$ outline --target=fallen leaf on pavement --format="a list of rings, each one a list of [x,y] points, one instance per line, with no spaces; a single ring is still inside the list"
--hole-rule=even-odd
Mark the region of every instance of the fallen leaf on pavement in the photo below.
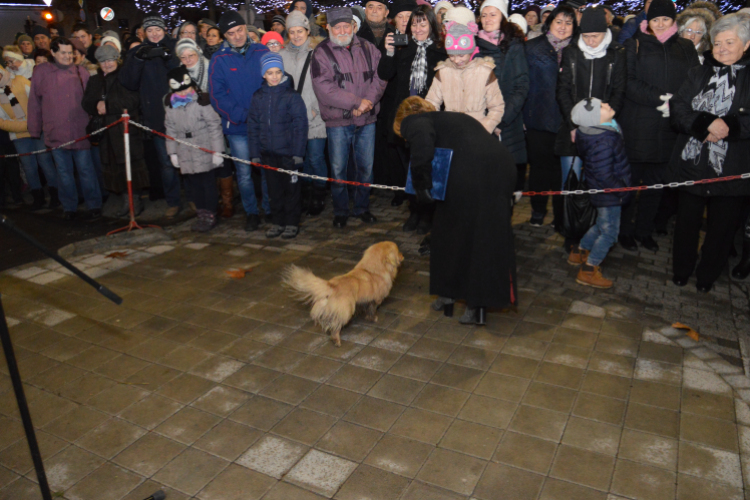
[[[697,342],[701,340],[700,335],[692,328],[679,322],[675,322],[672,326],[674,328],[683,330],[687,330],[686,335],[693,340]]]
[[[227,274],[232,278],[235,279],[240,279],[244,278],[247,273],[252,272],[252,269],[231,269],[224,272]]]
[[[128,255],[127,252],[123,252],[117,251],[106,255],[106,258],[122,258],[127,256]]]

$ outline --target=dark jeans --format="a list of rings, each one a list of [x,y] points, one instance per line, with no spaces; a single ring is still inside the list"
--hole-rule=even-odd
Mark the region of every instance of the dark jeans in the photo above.
[[[535,130],[528,130],[526,135],[529,164],[529,191],[546,191],[557,190],[562,182],[560,160],[554,155],[555,133]],[[543,215],[547,213],[548,196],[532,196],[531,201],[532,210],[534,214]]]
[[[689,277],[695,270],[697,281],[702,285],[710,285],[714,283],[726,265],[735,233],[742,216],[743,197],[703,197],[680,190],[679,204],[673,244],[673,271],[675,276],[681,278]],[[701,250],[700,262],[696,269],[697,250],[703,214],[707,208],[707,230]]]
[[[361,127],[353,125],[327,128],[329,156],[331,163],[332,175],[335,179],[356,181],[362,183],[372,183],[373,175],[372,171],[375,146],[375,122]],[[346,186],[339,183],[333,183],[331,189],[335,216],[349,216],[349,194]],[[353,215],[358,216],[365,212],[369,211],[369,201],[370,187],[357,186],[354,190],[354,202]],[[352,146],[354,150],[356,173],[354,178],[347,178],[347,168]]]
[[[268,170],[266,176],[269,194],[269,200],[271,207],[271,220],[274,225],[283,226],[299,226],[301,210],[301,182],[298,176],[292,176],[284,173]],[[278,168],[299,171],[302,165],[295,165],[291,157],[271,154],[263,154],[261,159],[264,164]]]
[[[0,158],[0,208],[4,208],[6,200],[6,182],[11,195],[15,202],[23,202],[21,191],[21,183],[19,162],[17,158]],[[0,146],[0,155],[16,154],[16,150],[11,142]]]
[[[660,190],[645,190],[639,192],[623,210],[620,228],[620,236],[634,236],[638,238],[650,237],[654,229],[654,223],[660,204],[662,194]],[[631,163],[631,186],[651,185],[663,182],[668,163]]]
[[[186,190],[190,195],[197,209],[209,210],[212,214],[216,214],[218,209],[218,194],[216,186],[216,170],[212,170],[208,172],[189,174],[184,174],[183,179],[186,186]]]

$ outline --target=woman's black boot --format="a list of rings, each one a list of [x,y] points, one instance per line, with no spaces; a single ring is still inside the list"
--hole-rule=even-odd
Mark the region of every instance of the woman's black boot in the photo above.
[[[486,308],[484,307],[479,307],[477,313],[477,325],[482,326],[486,325]]]
[[[741,259],[739,263],[734,268],[732,271],[732,278],[740,280],[747,278],[750,273],[750,240],[744,238],[743,243],[743,250]]]

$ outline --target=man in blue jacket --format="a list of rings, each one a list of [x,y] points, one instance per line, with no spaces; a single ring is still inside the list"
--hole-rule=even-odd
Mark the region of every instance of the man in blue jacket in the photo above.
[[[623,25],[617,39],[618,43],[622,44],[633,36],[639,28],[642,21],[646,20],[648,11],[652,0],[644,0],[644,10],[636,15],[636,17],[630,19]]]
[[[118,77],[122,85],[129,90],[140,92],[141,114],[145,125],[159,132],[165,133],[165,112],[162,99],[170,90],[168,83],[167,74],[170,70],[181,65],[175,55],[175,40],[167,35],[165,21],[159,17],[151,15],[145,18],[142,24],[146,38],[142,44],[129,50]],[[164,192],[168,207],[165,215],[168,219],[176,216],[180,209],[180,184],[179,171],[172,165],[167,153],[165,139],[153,134],[152,139],[161,167],[161,174]]]
[[[224,35],[225,41],[211,59],[209,70],[209,90],[211,103],[222,119],[222,128],[227,139],[233,156],[250,161],[247,120],[253,94],[260,88],[263,81],[261,73],[261,57],[270,50],[264,45],[253,43],[249,37],[245,20],[237,11],[226,11],[219,20],[219,27]],[[237,181],[244,208],[247,215],[245,231],[255,231],[259,225],[258,209],[254,186],[251,176],[251,167],[247,164],[236,162]],[[263,186],[264,198],[268,197]],[[264,209],[268,203],[264,199]]]

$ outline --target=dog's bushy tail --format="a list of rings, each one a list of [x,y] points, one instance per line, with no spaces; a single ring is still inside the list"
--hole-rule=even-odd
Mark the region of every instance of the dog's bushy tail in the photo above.
[[[340,305],[342,301],[335,297],[335,290],[328,281],[314,275],[309,269],[301,268],[295,265],[291,265],[283,272],[283,282],[295,291],[298,298],[312,305],[310,316],[313,320],[327,331],[335,331],[343,327],[351,318],[354,311],[354,302],[346,300]]]

